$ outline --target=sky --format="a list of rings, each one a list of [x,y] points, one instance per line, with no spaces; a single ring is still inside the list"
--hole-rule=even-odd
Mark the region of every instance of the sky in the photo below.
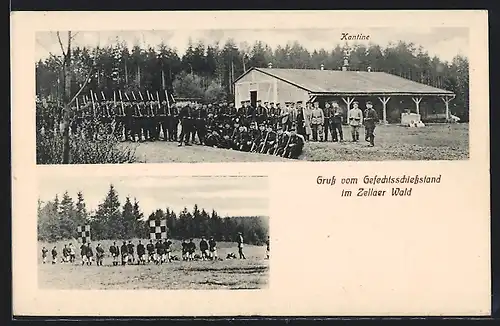
[[[342,45],[346,42],[341,39],[342,32],[347,32],[351,35],[362,34],[371,36],[369,41],[348,41],[352,45],[356,43],[367,44],[371,43],[380,45],[384,47],[391,43],[396,43],[401,40],[407,42],[414,42],[417,46],[421,46],[432,56],[436,56],[445,61],[450,61],[458,54],[468,56],[469,48],[468,42],[469,34],[468,28],[451,27],[431,28],[422,27],[417,29],[374,28],[330,29],[305,29],[295,30],[287,29],[223,30],[219,29],[205,30],[170,30],[160,31],[156,30],[142,31],[117,31],[91,32],[79,31],[72,42],[77,46],[103,46],[115,44],[117,40],[124,41],[130,46],[138,45],[142,47],[157,46],[163,42],[167,45],[176,49],[181,56],[185,51],[191,38],[193,43],[202,40],[206,45],[218,42],[222,45],[231,38],[239,45],[251,46],[254,42],[259,40],[269,45],[274,49],[279,45],[284,46],[288,43],[298,42],[310,51],[321,48],[332,49],[338,44]],[[56,32],[36,32],[35,60],[44,59],[51,53],[57,55],[62,53],[57,37]],[[65,45],[66,33],[61,32],[62,40]]]
[[[82,176],[67,176],[41,175],[39,179],[39,199],[43,201],[53,200],[58,193],[60,200],[65,191],[76,201],[78,191],[82,191],[88,210],[95,210],[104,199],[112,183],[118,193],[121,205],[125,204],[125,199],[128,195],[132,201],[136,197],[145,217],[157,209],[164,209],[168,207],[177,213],[186,206],[191,212],[194,204],[198,204],[199,208],[211,212],[213,208],[222,216],[268,216],[268,177],[150,177],[93,177],[88,175]]]

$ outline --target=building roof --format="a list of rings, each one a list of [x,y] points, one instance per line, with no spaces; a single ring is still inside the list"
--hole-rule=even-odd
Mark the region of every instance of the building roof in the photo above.
[[[308,91],[313,94],[340,94],[361,95],[365,94],[380,95],[453,95],[453,92],[437,88],[416,82],[384,72],[349,71],[306,69],[255,68],[254,67],[239,77],[235,83],[251,71],[255,70],[274,77]]]

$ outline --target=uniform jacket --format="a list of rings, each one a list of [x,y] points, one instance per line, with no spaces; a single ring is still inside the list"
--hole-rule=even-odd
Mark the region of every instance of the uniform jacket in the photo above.
[[[308,135],[312,134],[311,124],[312,116],[312,110],[308,108],[304,108],[304,124],[306,132],[307,136]]]
[[[363,121],[363,114],[361,110],[362,109],[356,108],[358,109],[351,109],[348,114],[348,117],[349,125],[354,126],[358,126],[362,125]]]
[[[311,124],[315,125],[320,125],[324,124],[325,119],[324,118],[324,114],[322,109],[318,108],[317,109],[313,109],[312,112]]]

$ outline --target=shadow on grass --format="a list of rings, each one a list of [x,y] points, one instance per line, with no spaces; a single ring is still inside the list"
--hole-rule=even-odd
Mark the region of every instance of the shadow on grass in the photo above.
[[[241,274],[260,273],[264,272],[269,268],[266,266],[252,266],[248,267],[227,267],[221,268],[201,267],[189,269],[193,271],[219,272],[237,274]]]

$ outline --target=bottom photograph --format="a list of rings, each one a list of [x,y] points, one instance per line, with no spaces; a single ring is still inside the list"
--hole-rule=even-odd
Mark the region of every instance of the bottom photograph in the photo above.
[[[107,177],[86,175],[73,177],[63,176],[40,177],[38,200],[38,287],[44,289],[177,289],[181,290],[226,289],[261,289],[268,288],[270,248],[268,192],[268,179],[264,176],[247,176],[140,177],[134,176]]]

